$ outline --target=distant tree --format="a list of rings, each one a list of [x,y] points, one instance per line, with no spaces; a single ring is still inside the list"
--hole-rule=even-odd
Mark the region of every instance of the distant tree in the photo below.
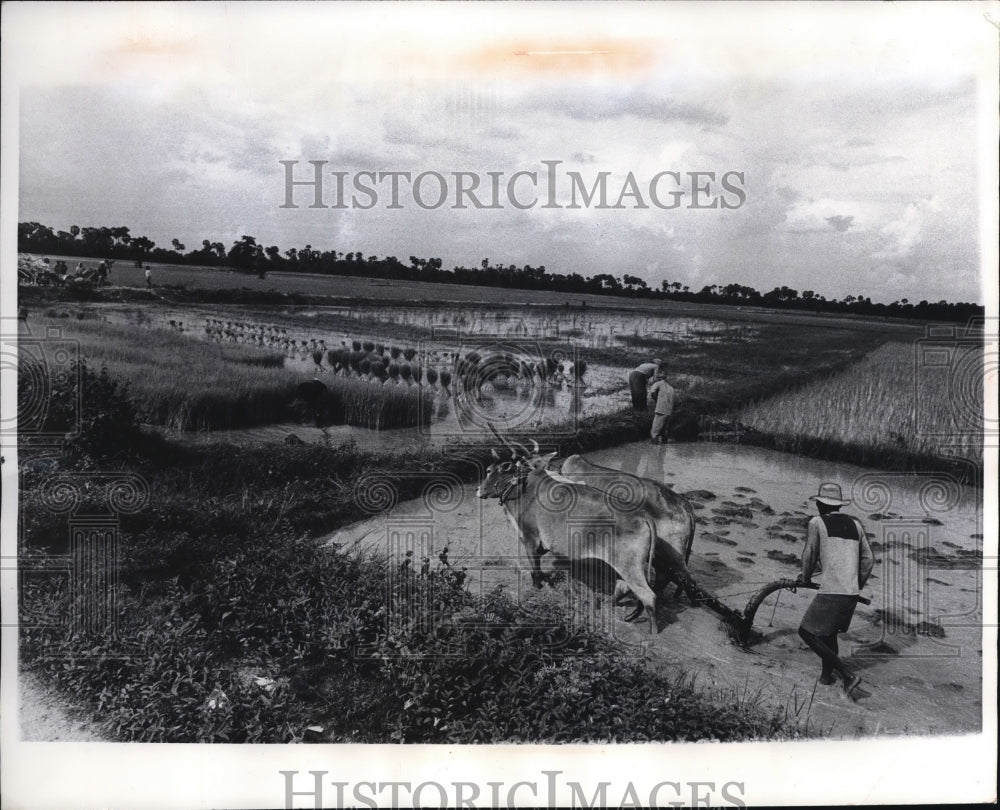
[[[155,243],[145,236],[132,238],[131,242],[133,254],[138,261],[142,261],[147,260],[155,245]]]
[[[240,240],[234,243],[227,255],[228,262],[233,266],[248,272],[255,270],[259,259],[263,254],[263,250],[254,237],[249,235],[243,235]]]

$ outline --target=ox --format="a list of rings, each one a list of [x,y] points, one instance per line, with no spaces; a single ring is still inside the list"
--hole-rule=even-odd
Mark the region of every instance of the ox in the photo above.
[[[669,546],[675,563],[683,568],[689,560],[695,533],[695,513],[689,502],[670,488],[656,481],[592,463],[577,455],[572,455],[563,460],[560,472],[562,477],[572,483],[583,484],[603,491],[613,498],[619,512],[633,512],[640,511],[652,519],[656,528],[657,536]]]
[[[540,588],[544,578],[540,564],[541,557],[547,553],[571,563],[592,560],[600,561],[612,568],[621,578],[615,589],[615,602],[621,602],[630,594],[640,603],[625,620],[634,620],[645,610],[650,620],[650,633],[658,631],[655,614],[656,595],[649,583],[655,581],[654,562],[658,546],[654,520],[640,510],[630,513],[618,513],[607,493],[593,487],[553,477],[546,468],[556,454],[540,455],[536,443],[534,454],[522,446],[505,441],[511,452],[511,460],[503,460],[494,448],[495,463],[490,465],[476,493],[479,498],[498,498],[517,530],[530,562],[533,583]]]

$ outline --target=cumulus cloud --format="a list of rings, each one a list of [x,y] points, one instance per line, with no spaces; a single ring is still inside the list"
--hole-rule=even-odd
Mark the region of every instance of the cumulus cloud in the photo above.
[[[940,214],[942,207],[939,199],[933,196],[925,199],[907,204],[901,214],[882,228],[881,232],[887,239],[887,245],[882,255],[899,257],[908,256],[922,240],[925,229],[929,220],[936,217]]]

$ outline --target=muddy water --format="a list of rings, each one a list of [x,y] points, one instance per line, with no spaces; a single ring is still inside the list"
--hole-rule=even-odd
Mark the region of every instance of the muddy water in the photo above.
[[[763,704],[831,736],[974,732],[981,728],[982,695],[981,512],[978,491],[963,489],[935,476],[905,476],[842,464],[825,463],[756,448],[708,444],[656,446],[633,444],[587,455],[591,461],[669,483],[693,501],[699,521],[690,565],[697,582],[741,610],[753,592],[767,582],[797,575],[806,521],[816,511],[808,498],[823,481],[837,481],[854,503],[846,509],[863,519],[878,560],[865,592],[873,604],[858,606],[850,631],[841,636],[841,651],[849,665],[862,675],[868,695],[855,703],[847,700],[839,687],[818,685],[819,661],[797,637],[797,625],[814,593],[782,591],[767,598],[754,621],[761,638],[748,652],[732,644],[716,615],[668,592],[660,597],[659,634],[650,637],[647,624],[625,625],[620,608],[576,585],[558,584],[553,592],[588,619],[667,668],[678,668],[695,675],[701,687],[728,697],[759,694]],[[428,477],[424,498],[390,506],[392,497],[377,481],[358,483],[374,516],[330,536],[328,541],[346,549],[434,557],[447,545],[451,559],[469,568],[473,590],[501,586],[519,598],[535,598],[513,527],[496,500],[477,500],[474,487]]]

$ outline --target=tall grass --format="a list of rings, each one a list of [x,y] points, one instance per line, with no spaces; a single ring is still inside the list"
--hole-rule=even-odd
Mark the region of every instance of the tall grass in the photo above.
[[[210,430],[244,428],[276,423],[293,418],[297,388],[305,376],[283,368],[282,354],[251,346],[201,341],[170,332],[92,321],[40,318],[43,327],[59,327],[63,337],[79,341],[80,353],[94,367],[106,367],[110,374],[127,382],[141,421],[181,430]],[[325,381],[330,390],[325,404],[328,422],[377,429],[418,425],[421,389],[374,385],[364,381],[332,377]],[[430,414],[429,404],[422,412]]]
[[[981,458],[983,413],[983,354],[980,346],[963,346],[947,366],[934,367],[922,363],[914,344],[890,342],[842,372],[741,408],[733,418],[749,427],[781,439],[783,448],[797,453],[818,441],[864,446],[871,457],[895,457],[902,453],[936,456],[955,453],[974,459]]]

